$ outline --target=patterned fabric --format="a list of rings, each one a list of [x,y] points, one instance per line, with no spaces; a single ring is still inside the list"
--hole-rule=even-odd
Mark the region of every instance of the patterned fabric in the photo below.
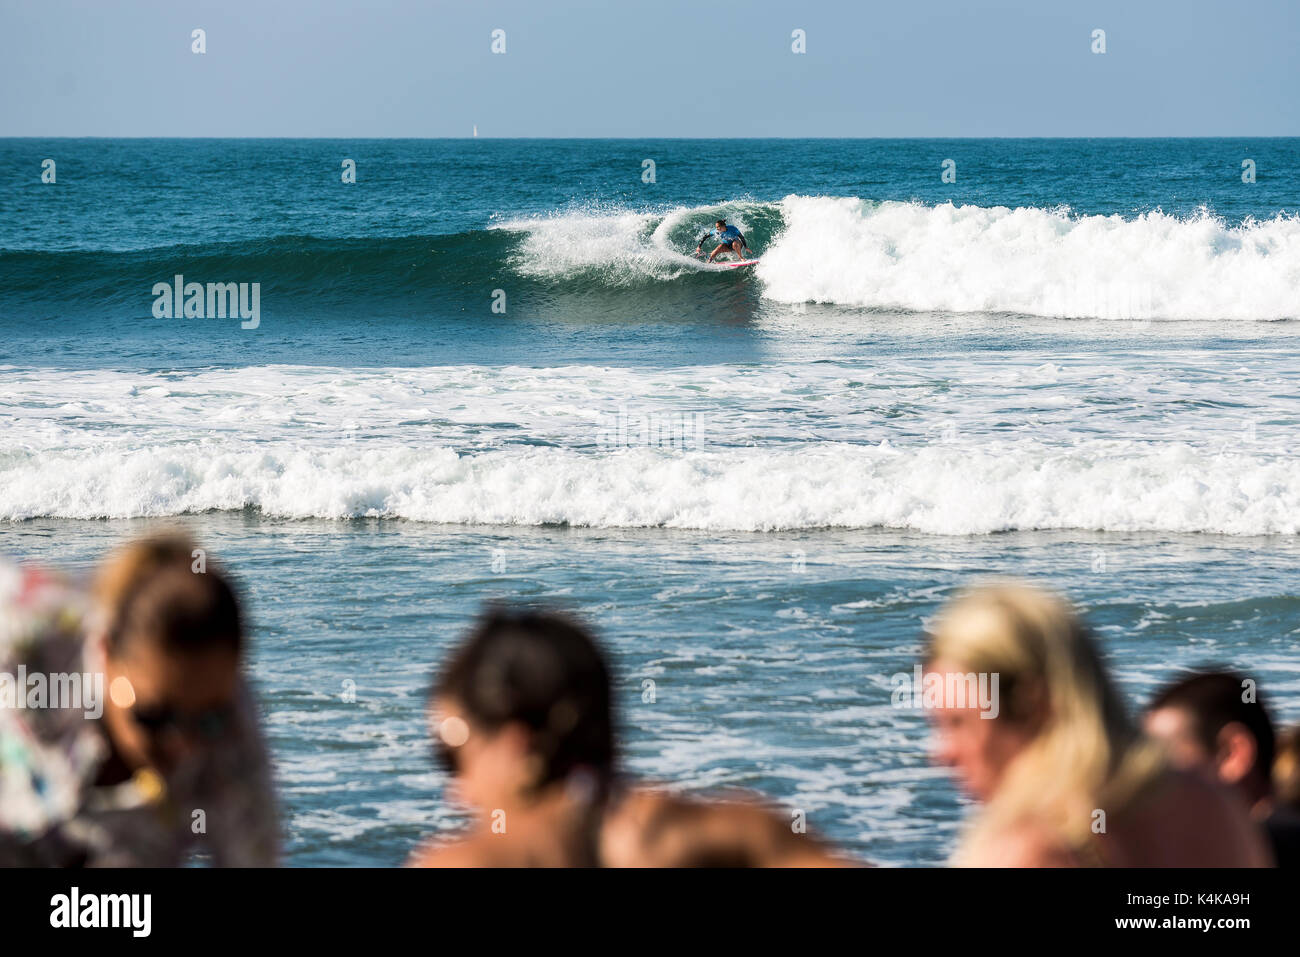
[[[100,719],[106,690],[102,674],[90,671],[85,625],[87,608],[85,596],[56,574],[0,560],[0,866],[180,866],[196,851],[205,852],[216,866],[271,866],[277,862],[279,841],[270,766],[250,693],[241,681],[234,725],[229,734],[164,779],[146,770],[119,786],[97,786],[95,780],[110,751]],[[66,678],[58,695],[52,676],[80,675],[80,701],[71,701]]]

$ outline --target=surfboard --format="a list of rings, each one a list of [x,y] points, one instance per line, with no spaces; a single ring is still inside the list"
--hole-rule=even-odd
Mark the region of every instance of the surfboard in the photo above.
[[[759,257],[750,259],[733,261],[717,261],[710,263],[703,263],[709,269],[735,268],[752,266],[759,262]]]

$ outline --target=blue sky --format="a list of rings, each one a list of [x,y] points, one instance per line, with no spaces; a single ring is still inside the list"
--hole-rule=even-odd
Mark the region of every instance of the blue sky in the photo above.
[[[436,137],[469,135],[547,137],[1199,136],[1300,135],[1300,1],[1130,0],[1126,2],[903,0],[896,2],[620,2],[616,0],[521,0],[517,2],[397,0],[346,3],[336,0],[0,0],[0,136],[207,136]],[[207,53],[191,53],[192,29],[206,30]],[[491,32],[506,30],[506,54],[491,53]],[[1091,53],[1093,29],[1106,30],[1106,54]],[[790,51],[794,29],[806,31],[806,54]]]

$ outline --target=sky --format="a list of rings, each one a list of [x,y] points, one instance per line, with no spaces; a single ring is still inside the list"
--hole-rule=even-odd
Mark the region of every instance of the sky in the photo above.
[[[425,137],[517,137],[753,137],[1292,136],[1300,134],[1300,0],[895,0],[734,0],[653,0],[453,0],[0,0],[0,136]],[[192,52],[194,29],[205,30],[206,53]],[[1105,30],[1106,53],[1093,53],[1094,30]],[[505,53],[493,53],[493,30],[504,30]],[[793,53],[793,31],[804,31],[806,53]]]

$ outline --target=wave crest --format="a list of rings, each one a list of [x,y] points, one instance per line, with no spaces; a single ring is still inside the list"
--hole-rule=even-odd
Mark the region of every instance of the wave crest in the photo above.
[[[780,203],[785,226],[757,268],[767,298],[789,303],[810,302],[919,311],[988,312],[1099,319],[1268,320],[1300,317],[1300,217],[1284,216],[1232,226],[1207,213],[1185,219],[1155,211],[1130,218],[1118,216],[1074,216],[1067,210],[865,202],[861,199],[789,196]]]
[[[438,523],[497,525],[557,525],[765,531],[829,527],[909,529],[941,535],[1041,529],[1194,532],[1252,535],[1300,533],[1300,474],[1284,456],[1200,450],[1179,442],[1152,449],[1124,440],[1092,440],[1065,448],[1022,440],[972,447],[811,444],[794,449],[738,448],[692,451],[637,447],[596,454],[541,446],[457,454],[453,449],[338,444],[314,448],[292,443],[205,442],[117,451],[45,453],[5,464],[0,519],[153,517],[218,510],[254,509],[276,517],[341,519],[379,517]]]

